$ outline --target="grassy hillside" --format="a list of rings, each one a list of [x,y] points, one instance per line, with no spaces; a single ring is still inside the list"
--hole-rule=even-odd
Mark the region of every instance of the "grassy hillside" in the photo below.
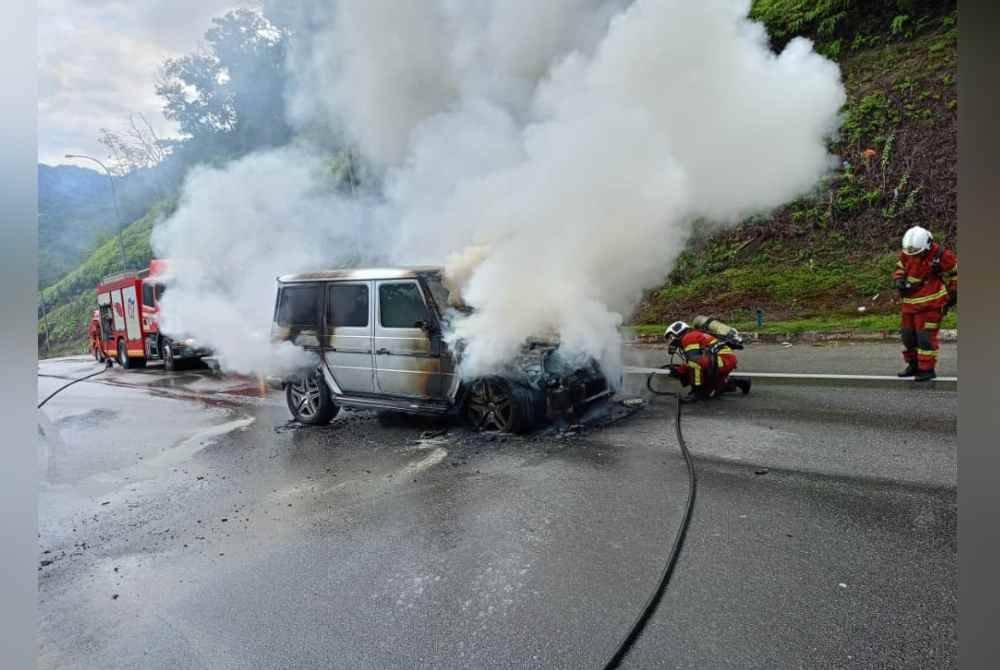
[[[54,284],[42,291],[48,321],[50,355],[87,352],[87,326],[90,315],[96,307],[95,287],[102,277],[121,270],[121,258],[116,237],[112,237],[100,245],[88,259]],[[143,216],[124,229],[123,239],[129,266],[139,268],[147,266],[152,254],[150,246],[150,235],[156,221],[172,212],[175,205],[172,200],[165,200],[155,205]],[[45,318],[39,309],[38,335],[40,356],[46,356],[45,335]]]
[[[753,5],[756,15],[768,14],[782,26],[795,25],[795,8],[823,6],[830,11],[848,12],[837,20],[850,25],[850,12],[864,13],[849,47],[836,29],[817,40],[819,50],[836,53],[848,95],[841,135],[830,149],[842,159],[841,168],[810,195],[730,230],[698,225],[688,247],[661,288],[649,292],[633,317],[633,324],[659,324],[705,312],[734,323],[749,324],[761,308],[767,321],[810,320],[827,328],[854,326],[864,329],[881,328],[898,309],[897,296],[889,280],[903,231],[915,224],[925,226],[948,245],[955,245],[957,224],[957,32],[954,12],[938,12],[917,19],[905,14],[890,15],[898,3],[860,3],[832,0],[808,3],[797,0],[770,0]],[[868,10],[877,5],[883,8],[881,29]],[[779,27],[770,34],[787,35],[788,30]],[[811,30],[823,22],[814,18]],[[859,320],[859,307],[866,308]]]
[[[48,287],[86,260],[91,253],[118,230],[118,224],[108,175],[91,169],[68,165],[51,166],[38,164],[39,287]],[[132,221],[142,216],[159,196],[161,179],[155,170],[135,171],[126,177],[116,177],[116,188],[120,213],[124,221]]]

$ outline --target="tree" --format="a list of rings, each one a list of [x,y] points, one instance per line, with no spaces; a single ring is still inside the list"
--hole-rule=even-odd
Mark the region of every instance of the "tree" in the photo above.
[[[144,116],[140,114],[129,114],[129,127],[120,133],[101,127],[98,142],[108,149],[110,156],[111,170],[119,176],[125,176],[138,170],[158,166],[171,152],[171,147],[159,138]]]
[[[286,144],[292,135],[284,116],[285,64],[289,31],[275,25],[259,12],[239,8],[213,20],[213,27],[205,33],[206,44],[190,54],[165,61],[156,85],[156,93],[164,99],[164,116],[179,123],[182,132],[197,145],[200,154],[217,157],[241,155],[256,148]]]

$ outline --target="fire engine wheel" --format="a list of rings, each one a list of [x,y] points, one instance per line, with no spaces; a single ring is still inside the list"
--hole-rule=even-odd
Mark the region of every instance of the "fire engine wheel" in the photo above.
[[[164,369],[168,371],[176,371],[179,367],[179,361],[176,360],[174,356],[171,342],[167,340],[164,340],[161,345],[162,355],[164,362]]]
[[[307,377],[294,380],[286,384],[286,402],[290,412],[295,420],[301,423],[309,425],[324,425],[330,422],[339,411],[339,407],[332,401],[329,391],[318,370]]]
[[[117,360],[123,369],[132,369],[145,367],[146,362],[145,358],[130,358],[127,353],[126,344],[124,340],[118,340],[117,351]]]
[[[132,367],[131,362],[127,354],[126,344],[125,344],[124,340],[118,340],[117,349],[117,359],[119,364],[125,369],[129,369]]]
[[[486,377],[475,380],[470,386],[466,396],[463,415],[470,428],[477,431],[492,431],[514,433],[523,433],[531,428],[533,412],[531,395],[525,390],[501,377]]]

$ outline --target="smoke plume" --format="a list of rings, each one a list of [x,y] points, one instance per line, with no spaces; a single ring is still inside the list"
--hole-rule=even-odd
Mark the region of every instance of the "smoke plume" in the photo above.
[[[164,306],[168,323],[213,340],[231,369],[258,369],[271,354],[258,334],[270,327],[276,274],[371,262],[447,265],[449,280],[475,312],[455,318],[449,338],[466,340],[465,373],[473,375],[496,369],[530,336],[557,333],[567,354],[596,357],[609,371],[620,365],[619,325],[647,288],[662,282],[688,238],[691,222],[699,218],[726,224],[776,207],[811,189],[832,164],[826,146],[845,98],[837,65],[816,54],[808,40],[796,38],[778,55],[770,51],[763,26],[748,20],[749,0],[671,0],[435,1],[400,3],[383,0],[324,2],[313,0],[289,16],[296,37],[289,59],[289,120],[300,132],[296,147],[250,156],[225,168],[191,173],[179,212],[156,233],[155,249],[162,256],[182,258],[189,269]],[[327,188],[321,151],[346,139],[379,172],[381,192],[374,198],[347,198]]]

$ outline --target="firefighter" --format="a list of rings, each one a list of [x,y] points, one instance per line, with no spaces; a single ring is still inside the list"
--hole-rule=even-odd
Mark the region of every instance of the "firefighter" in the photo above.
[[[99,310],[94,310],[89,324],[88,331],[91,347],[91,352],[97,361],[103,361],[104,357],[103,349],[101,341],[100,318]]]
[[[681,380],[684,387],[691,386],[691,391],[684,401],[689,402],[708,399],[738,388],[746,395],[750,389],[750,379],[730,381],[728,376],[737,366],[737,360],[733,349],[725,342],[710,334],[694,328],[681,320],[670,325],[665,334],[668,344],[668,351],[672,355],[679,350],[685,362],[671,366],[672,374]]]
[[[918,382],[934,379],[939,346],[939,330],[944,314],[957,303],[957,259],[954,253],[937,244],[928,230],[916,225],[905,232],[902,241],[902,248],[892,277],[901,296],[901,337],[904,349],[903,355],[907,367],[897,376],[914,377]]]

